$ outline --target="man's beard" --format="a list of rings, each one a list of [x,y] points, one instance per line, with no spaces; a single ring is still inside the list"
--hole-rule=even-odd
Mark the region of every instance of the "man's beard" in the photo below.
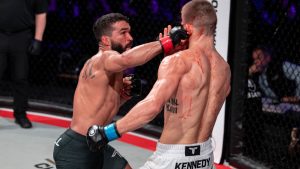
[[[120,53],[123,53],[126,49],[125,47],[124,49],[120,43],[111,42],[111,49]]]

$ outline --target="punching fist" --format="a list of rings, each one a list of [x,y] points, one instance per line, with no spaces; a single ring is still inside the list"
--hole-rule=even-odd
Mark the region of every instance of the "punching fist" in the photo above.
[[[138,76],[133,74],[129,74],[129,75],[125,77],[129,77],[129,78],[131,82],[131,86],[129,94],[128,92],[129,96],[140,96],[142,92],[142,85],[141,80]]]
[[[123,78],[123,88],[120,93],[121,97],[122,97],[126,100],[127,100],[134,96],[140,96],[142,92],[142,84],[141,80],[138,76],[133,74],[129,74],[129,75]]]
[[[35,56],[40,55],[42,48],[42,41],[36,39],[32,40],[32,41],[28,48],[28,52],[30,55],[34,55]]]
[[[184,40],[188,38],[188,35],[186,30],[184,30],[182,26],[175,26],[170,30],[169,35],[164,37],[160,39],[160,42],[164,51],[165,54],[169,54],[176,46],[177,45],[182,41],[180,40]]]
[[[120,137],[120,135],[116,128],[115,123],[113,123],[104,127],[102,126],[94,125],[89,128],[87,132],[87,136],[86,137],[88,146],[90,150],[90,151],[95,152],[101,150],[102,147],[106,146],[108,142],[116,139]]]

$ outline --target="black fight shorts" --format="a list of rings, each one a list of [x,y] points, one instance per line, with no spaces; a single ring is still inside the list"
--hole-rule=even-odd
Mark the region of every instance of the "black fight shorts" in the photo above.
[[[126,159],[121,156],[119,152],[117,152],[114,148],[109,145],[105,146],[101,151],[95,152],[91,152],[88,147],[86,141],[86,137],[68,128],[56,141],[54,145],[53,157],[56,164],[56,169],[124,169],[127,163]]]

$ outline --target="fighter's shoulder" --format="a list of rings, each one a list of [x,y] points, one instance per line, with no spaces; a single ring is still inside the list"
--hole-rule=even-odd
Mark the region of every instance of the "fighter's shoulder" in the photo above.
[[[213,67],[218,68],[215,70],[221,73],[221,74],[225,74],[229,76],[230,76],[231,72],[230,67],[226,60],[217,52],[214,52],[213,57],[214,55],[215,60],[213,65],[216,65]]]
[[[180,61],[179,60],[183,61],[186,60],[189,55],[187,51],[185,50],[181,51],[175,53],[171,55],[166,56],[164,59],[165,60],[176,60]]]
[[[177,71],[185,71],[187,68],[187,64],[188,64],[185,58],[184,59],[185,54],[181,51],[176,53],[175,53],[164,58],[161,63],[160,66],[160,68],[167,69],[173,69]]]
[[[162,64],[170,64],[168,65],[182,62],[184,61],[183,55],[184,56],[182,52],[182,51],[178,52],[177,52],[171,55],[169,55],[163,58],[165,59],[162,60]]]
[[[108,57],[115,55],[116,55],[120,54],[116,51],[112,50],[106,50],[108,51],[103,51],[100,55],[100,56],[105,58]]]
[[[224,66],[227,67],[229,66],[227,62],[224,58],[225,57],[223,57],[216,51],[212,52],[213,59],[214,57],[215,59],[214,60],[219,64]]]

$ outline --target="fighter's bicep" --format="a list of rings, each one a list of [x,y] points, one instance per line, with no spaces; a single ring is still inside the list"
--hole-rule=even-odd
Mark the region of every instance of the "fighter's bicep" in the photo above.
[[[174,95],[175,94],[179,84],[179,78],[175,77],[169,77],[167,78],[166,78],[162,80],[163,83],[162,88],[164,88],[160,91],[162,91],[161,94],[164,100],[164,102],[165,102],[171,98],[173,94]]]
[[[157,88],[156,92],[159,96],[157,97],[161,98],[164,103],[168,100],[169,100],[172,95],[175,94],[177,89],[180,82],[180,80],[183,75],[175,71],[174,72],[165,70],[159,70],[162,71],[167,71],[165,72],[159,72],[158,80],[157,81],[154,85],[154,88]]]
[[[158,79],[153,86],[153,87],[148,96],[146,97],[154,99],[155,103],[155,104],[157,107],[161,107],[169,100],[176,90],[178,84],[172,82],[171,78],[167,78],[169,79]]]

